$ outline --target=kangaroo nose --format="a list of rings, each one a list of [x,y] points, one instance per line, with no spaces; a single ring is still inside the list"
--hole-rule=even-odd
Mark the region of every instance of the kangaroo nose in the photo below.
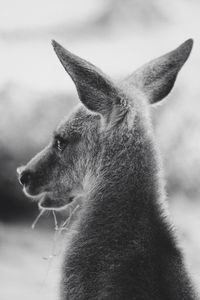
[[[26,170],[22,171],[19,175],[19,181],[22,185],[26,185],[30,182],[31,178],[31,172],[29,170]]]

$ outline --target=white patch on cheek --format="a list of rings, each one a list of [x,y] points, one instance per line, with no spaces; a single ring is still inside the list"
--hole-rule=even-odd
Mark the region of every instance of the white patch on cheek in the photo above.
[[[91,194],[92,191],[95,187],[95,182],[96,180],[94,176],[89,172],[84,176],[82,183],[78,187],[77,188],[73,190],[73,196],[77,198],[87,199],[89,194]]]
[[[107,126],[107,122],[105,118],[102,116],[101,116],[99,124],[100,124],[99,127],[99,129],[100,133],[106,130]]]
[[[57,189],[61,188],[60,189],[60,194],[64,194],[66,190],[70,191],[71,196],[76,198],[80,198],[84,199],[88,197],[88,194],[90,194],[92,189],[94,188],[96,179],[95,178],[94,173],[92,170],[92,166],[90,154],[92,151],[93,145],[90,143],[85,145],[83,143],[82,147],[76,148],[76,155],[77,159],[73,162],[74,166],[72,166],[68,168],[66,166],[66,170],[62,172],[62,175],[56,180],[58,180],[57,185]]]
[[[127,121],[128,129],[131,130],[135,127],[134,126],[135,118],[136,114],[134,110],[130,111],[129,111],[127,115]]]

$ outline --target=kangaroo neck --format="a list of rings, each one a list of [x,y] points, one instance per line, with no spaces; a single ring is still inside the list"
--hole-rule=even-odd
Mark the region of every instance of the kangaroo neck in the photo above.
[[[121,152],[120,156],[113,160],[112,166],[104,169],[92,193],[86,201],[85,209],[81,217],[79,229],[83,235],[86,234],[88,238],[91,234],[91,240],[94,236],[101,241],[101,235],[109,239],[118,241],[118,245],[132,241],[137,241],[141,238],[148,243],[149,239],[144,239],[144,235],[149,235],[154,229],[152,222],[162,223],[160,216],[160,200],[163,195],[161,179],[159,177],[159,169],[157,160],[155,159],[156,155],[155,150],[149,140],[147,139],[139,142],[135,147],[130,143],[127,147],[127,151]],[[162,227],[160,223],[158,227]]]
[[[161,299],[161,297],[155,296],[154,291],[160,294],[161,274],[160,268],[165,251],[173,255],[177,254],[174,241],[168,225],[162,217],[160,203],[162,191],[162,186],[158,175],[159,169],[156,163],[154,150],[148,140],[139,144],[133,149],[131,144],[125,148],[129,151],[128,155],[130,160],[127,160],[127,151],[122,152],[118,159],[113,160],[113,167],[104,168],[103,173],[85,203],[76,226],[77,232],[73,237],[66,256],[63,282],[68,282],[68,292],[72,299],[78,299],[78,294],[74,294],[73,285],[80,287],[84,296],[79,299],[114,299],[118,300],[125,299],[148,299]],[[134,296],[138,295],[146,295],[142,298]],[[117,288],[117,295],[115,290],[112,286]]]

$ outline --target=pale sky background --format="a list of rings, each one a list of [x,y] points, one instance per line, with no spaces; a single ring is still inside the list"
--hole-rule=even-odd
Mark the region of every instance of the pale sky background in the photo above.
[[[196,0],[189,1],[185,0],[167,1],[162,0],[153,2],[157,3],[166,18],[163,23],[147,28],[134,24],[134,12],[132,17],[128,16],[129,23],[124,21],[119,14],[114,17],[114,23],[112,33],[106,32],[96,36],[88,33],[86,28],[83,35],[69,34],[70,29],[75,30],[94,20],[99,15],[105,11],[111,1],[101,0],[97,1],[93,0],[61,0],[57,1],[49,0],[17,0],[0,0],[0,65],[1,69],[0,76],[0,88],[6,83],[14,83],[19,85],[23,88],[45,92],[50,91],[72,89],[73,85],[61,69],[50,44],[50,39],[56,39],[71,51],[95,63],[105,71],[116,78],[131,72],[141,64],[176,47],[186,39],[191,37],[195,39],[195,45],[191,59],[195,66],[200,66],[200,42],[199,38],[200,22],[200,2]],[[189,63],[186,67],[192,78],[196,81],[194,74],[195,70]],[[125,14],[122,9],[122,17]]]

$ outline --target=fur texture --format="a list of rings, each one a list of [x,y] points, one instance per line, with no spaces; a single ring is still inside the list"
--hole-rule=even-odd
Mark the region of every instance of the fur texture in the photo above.
[[[192,41],[188,40],[177,49],[147,64],[119,84],[115,84],[98,69],[91,64],[79,58],[68,51],[54,41],[53,46],[62,64],[75,83],[82,104],[65,120],[59,125],[50,144],[24,167],[20,171],[20,179],[27,194],[32,196],[42,194],[40,206],[49,209],[58,209],[81,197],[82,207],[78,219],[74,225],[76,232],[70,242],[70,246],[66,252],[62,269],[61,300],[160,300],[192,300],[197,299],[189,277],[185,269],[181,252],[177,245],[173,230],[168,220],[165,205],[165,195],[158,151],[155,144],[149,116],[149,104],[162,100],[170,91],[180,69],[188,57],[192,47]]]

